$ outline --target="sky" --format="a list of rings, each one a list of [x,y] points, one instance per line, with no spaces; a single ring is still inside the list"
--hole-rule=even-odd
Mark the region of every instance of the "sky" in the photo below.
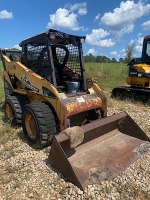
[[[110,0],[71,0],[0,0],[0,48],[19,48],[19,43],[23,40],[51,28],[70,34],[82,36],[86,36],[86,40],[83,45],[84,55],[88,55],[90,53],[95,56],[103,55],[112,58],[124,58],[125,54],[125,50],[128,44],[135,43],[135,57],[141,57],[143,37],[150,34],[150,0],[127,0],[129,1]]]

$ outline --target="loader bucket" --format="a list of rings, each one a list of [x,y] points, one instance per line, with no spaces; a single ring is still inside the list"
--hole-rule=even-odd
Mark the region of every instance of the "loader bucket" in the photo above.
[[[123,171],[132,163],[136,160],[150,148],[150,139],[138,126],[127,113],[123,112],[122,113],[116,114],[109,117],[98,120],[80,127],[84,133],[84,137],[82,142],[77,147],[73,148],[70,147],[70,139],[68,135],[66,135],[65,130],[58,135],[54,136],[50,152],[48,159],[53,166],[67,178],[71,182],[83,190],[87,185],[92,184],[98,183],[105,180],[109,180],[114,177],[118,174]]]

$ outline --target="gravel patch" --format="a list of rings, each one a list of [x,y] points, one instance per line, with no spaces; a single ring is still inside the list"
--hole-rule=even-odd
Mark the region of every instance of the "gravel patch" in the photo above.
[[[94,199],[93,200],[108,199],[112,200],[131,199],[150,199],[150,150],[122,173],[110,181],[103,181],[102,183],[94,185],[90,185],[86,187],[84,192],[72,184],[66,181],[62,175],[58,172],[46,161],[49,153],[50,147],[39,151],[35,150],[27,144],[21,129],[5,128],[8,126],[1,121],[0,126],[3,127],[3,133],[1,130],[0,134],[9,134],[9,138],[0,137],[0,199],[24,200],[33,199],[39,200],[43,199],[60,200]],[[108,116],[121,111],[126,111],[144,131],[148,135],[150,136],[150,106],[146,106],[129,102],[118,101],[109,99],[108,104]]]

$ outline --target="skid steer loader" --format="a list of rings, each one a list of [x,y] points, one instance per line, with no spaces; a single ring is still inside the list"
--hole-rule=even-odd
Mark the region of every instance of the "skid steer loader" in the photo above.
[[[123,170],[150,148],[150,139],[125,112],[107,117],[107,102],[104,94],[95,82],[94,78],[86,78],[83,57],[82,44],[85,40],[85,36],[77,36],[50,29],[42,33],[22,41],[20,45],[23,51],[1,50],[2,59],[4,70],[4,86],[6,98],[5,101],[5,113],[7,118],[14,124],[22,124],[24,134],[26,135],[30,143],[33,143],[36,147],[40,148],[52,143],[48,159],[53,166],[58,170],[70,181],[82,189],[83,189],[89,184],[97,183],[103,180],[111,178]]]
[[[123,99],[127,98],[143,102],[144,103],[150,103],[150,35],[148,35],[144,37],[143,44],[142,54],[141,58],[135,58],[131,60],[128,64],[129,68],[129,71],[126,81],[129,86],[123,86],[117,87],[112,90],[112,97],[118,98],[123,100]]]

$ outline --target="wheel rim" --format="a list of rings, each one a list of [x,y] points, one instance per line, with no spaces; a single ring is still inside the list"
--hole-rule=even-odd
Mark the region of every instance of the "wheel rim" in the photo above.
[[[27,114],[25,118],[25,125],[27,132],[28,136],[32,139],[35,139],[37,135],[36,124],[34,119],[32,115],[31,114]]]
[[[11,120],[12,118],[13,120],[13,112],[11,107],[10,104],[8,104],[7,102],[6,107],[5,109],[7,118]]]

